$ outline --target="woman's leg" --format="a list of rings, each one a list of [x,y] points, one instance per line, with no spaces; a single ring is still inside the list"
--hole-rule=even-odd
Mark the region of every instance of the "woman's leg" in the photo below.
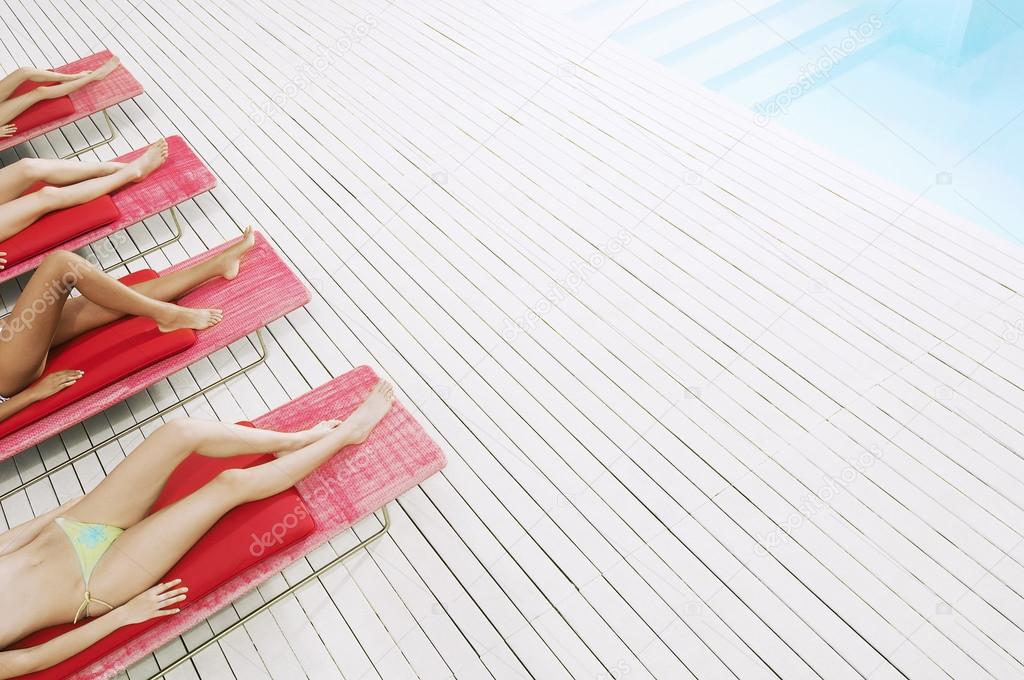
[[[68,160],[36,158],[26,158],[0,169],[0,205],[19,197],[35,183],[42,182],[51,185],[62,186],[112,174],[127,165],[116,161],[99,163]]]
[[[122,315],[143,316],[154,319],[164,332],[183,328],[203,329],[218,322],[221,318],[221,310],[197,309],[187,308],[147,297],[131,287],[126,286],[98,269],[85,259],[65,251],[59,251],[47,257],[61,259],[65,264],[65,274],[60,283],[66,286],[77,287],[83,296],[98,306],[113,310]]]
[[[313,442],[326,432],[321,429],[292,433],[282,433],[217,422],[185,418],[164,424],[145,439],[106,477],[67,514],[80,521],[99,523],[125,528],[133,526],[143,519],[162,490],[167,479],[177,466],[192,452],[218,458],[253,453],[272,453],[293,451]]]
[[[30,67],[21,67],[0,80],[0,101],[7,100],[14,91],[23,83],[27,81],[42,82],[53,82],[57,83],[68,82],[90,75],[92,71],[85,71],[77,73],[66,74]]]
[[[22,390],[38,376],[45,362],[66,301],[71,289],[62,285],[61,280],[67,270],[67,263],[60,257],[48,257],[40,266],[29,280],[8,317],[0,322],[0,394],[10,396]]]
[[[16,198],[0,205],[0,240],[9,238],[29,226],[44,215],[53,211],[76,206],[110,193],[127,184],[139,181],[159,167],[167,157],[167,140],[160,140],[138,158],[109,174],[62,187],[46,187],[30,194]]]
[[[362,406],[348,419],[306,446],[279,456],[272,462],[246,469],[234,469],[223,472],[201,489],[131,526],[111,547],[99,564],[90,583],[91,592],[117,606],[156,583],[225,513],[244,503],[266,498],[291,487],[326,462],[345,446],[363,441],[390,408],[393,400],[393,387],[382,381],[374,388]],[[105,496],[116,504],[137,491],[136,487],[123,486],[118,489],[108,489]],[[86,497],[67,514],[82,522],[98,521],[95,514],[87,514],[82,506],[90,500]],[[237,450],[230,441],[233,435],[221,440],[218,435],[207,443],[215,451]]]
[[[198,264],[155,279],[132,286],[132,290],[157,301],[170,302],[176,300],[192,289],[218,276],[232,279],[238,274],[241,259],[254,243],[253,228],[249,227],[238,242],[216,256]],[[121,312],[101,306],[83,296],[71,299],[66,303],[53,340],[53,345],[60,344],[124,316]]]
[[[39,87],[22,95],[8,99],[0,100],[0,124],[8,123],[21,113],[40,101],[57,98],[68,95],[95,81],[102,79],[111,73],[120,64],[119,60],[115,57],[96,70],[82,77],[50,86]]]
[[[30,79],[29,75],[33,69],[30,67],[22,67],[5,76],[0,82],[0,101],[4,101],[10,98],[11,94],[23,83]]]
[[[51,347],[71,290],[77,287],[83,296],[99,306],[116,310],[122,314],[144,316],[154,319],[163,331],[184,328],[203,329],[220,321],[220,310],[186,308],[150,298],[110,277],[76,254],[65,251],[58,251],[47,256],[27,284],[10,316],[1,322],[0,333],[0,393],[9,396],[22,390],[38,376]]]

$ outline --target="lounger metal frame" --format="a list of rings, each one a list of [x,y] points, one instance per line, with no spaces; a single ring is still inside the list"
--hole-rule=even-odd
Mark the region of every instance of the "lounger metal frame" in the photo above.
[[[121,260],[104,268],[104,272],[109,272],[119,267],[124,266],[164,248],[179,241],[183,235],[183,229],[179,212],[176,206],[171,206],[168,210],[171,216],[173,224],[173,235],[168,239],[158,243],[130,257]]]
[[[94,453],[124,436],[140,429],[152,422],[204,395],[226,384],[233,379],[242,375],[265,362],[267,357],[267,348],[262,334],[264,329],[260,328],[255,331],[258,344],[258,358],[252,362],[238,369],[193,393],[160,410],[127,428],[106,438],[98,443],[37,475],[0,495],[0,503],[38,482],[48,478],[55,473],[72,465],[83,458]]]
[[[323,575],[365,549],[388,533],[391,523],[388,506],[386,505],[375,514],[382,523],[382,528],[332,560],[290,586],[285,590],[268,600],[224,629],[216,633],[212,637],[186,653],[153,675],[149,676],[148,680],[156,680],[173,671],[210,647],[218,643],[227,636],[270,608],[294,594],[300,589],[318,579]]]
[[[97,142],[77,151],[73,151],[67,155],[61,156],[61,159],[68,159],[75,158],[81,155],[99,148],[114,141],[118,135],[118,131],[109,114],[109,109],[104,109],[102,113],[107,125],[108,131],[103,140]],[[86,117],[91,120],[91,116]]]

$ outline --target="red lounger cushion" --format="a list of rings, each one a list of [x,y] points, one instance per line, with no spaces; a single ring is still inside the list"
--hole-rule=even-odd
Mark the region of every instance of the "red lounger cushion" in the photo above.
[[[141,317],[128,317],[103,326],[52,349],[42,377],[61,370],[83,370],[85,375],[73,385],[47,398],[35,403],[0,423],[0,437],[5,436],[58,410],[98,390],[105,388],[140,370],[191,347],[197,341],[195,332],[186,328],[168,333],[161,333],[153,320]],[[128,286],[157,277],[156,271],[142,270],[122,279]],[[12,316],[8,322],[16,330],[21,320]]]
[[[16,132],[21,133],[46,124],[52,121],[64,118],[75,113],[75,107],[70,97],[65,96],[59,98],[41,101],[30,107],[14,118],[9,124],[16,126]],[[12,94],[11,98],[22,95],[41,86],[51,85],[55,83],[42,83],[27,81],[18,86]]]
[[[6,252],[7,266],[15,265],[32,257],[52,250],[75,237],[111,223],[121,218],[121,212],[110,196],[102,196],[91,201],[69,208],[48,213],[23,230],[4,241],[0,241],[0,252]],[[42,187],[41,184],[30,189],[29,193]]]
[[[189,589],[189,598],[182,606],[183,610],[218,588],[236,575],[310,535],[316,528],[315,522],[297,491],[293,488],[272,497],[235,508],[218,521],[182,558],[161,581],[165,582],[179,577]],[[272,455],[250,455],[227,458],[209,458],[193,454],[182,463],[169,479],[160,497],[149,512],[154,512],[176,501],[209,482],[221,471],[230,468],[247,468],[273,459]],[[139,635],[158,626],[168,624],[173,617],[155,619],[121,628],[84,651],[51,668],[20,677],[35,680],[57,680],[69,676],[128,643]],[[73,628],[73,624],[64,624],[39,631],[17,643],[13,648],[22,648],[41,644]]]

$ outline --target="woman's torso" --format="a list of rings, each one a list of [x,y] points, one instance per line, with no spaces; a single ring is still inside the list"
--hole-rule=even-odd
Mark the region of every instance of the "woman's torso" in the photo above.
[[[46,627],[72,621],[84,591],[81,575],[73,548],[67,538],[57,525],[51,521],[32,542],[8,555],[0,557],[0,611],[16,613],[16,616],[0,616],[0,651],[29,634]]]

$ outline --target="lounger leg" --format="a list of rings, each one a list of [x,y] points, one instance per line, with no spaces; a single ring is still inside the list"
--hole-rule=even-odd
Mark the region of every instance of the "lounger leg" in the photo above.
[[[61,157],[63,159],[68,159],[77,157],[83,154],[96,149],[111,142],[117,138],[117,129],[114,125],[107,109],[102,112],[106,122],[108,130],[103,140],[80,150],[71,153]]]
[[[272,607],[276,604],[289,597],[308,584],[318,579],[324,574],[357,554],[381,538],[389,531],[391,523],[388,507],[384,506],[379,512],[378,516],[383,524],[382,528],[350,549],[314,571],[285,590],[264,603],[209,639],[205,641],[153,675],[147,680],[156,680],[163,677],[206,649],[214,645],[231,633],[244,625],[258,615]]]
[[[174,232],[170,238],[159,243],[130,257],[104,268],[104,272],[109,272],[117,268],[128,264],[164,248],[180,240],[183,234],[183,229],[179,213],[176,207],[172,206],[169,210],[173,222]]]
[[[0,502],[5,500],[32,485],[51,476],[55,473],[72,465],[79,460],[93,453],[114,442],[125,435],[138,430],[157,419],[190,402],[220,387],[265,362],[267,357],[267,348],[262,333],[263,329],[257,329],[256,336],[259,347],[259,357],[254,361],[190,395],[138,422],[126,429],[111,436],[38,475],[24,482],[18,486],[0,495]]]

